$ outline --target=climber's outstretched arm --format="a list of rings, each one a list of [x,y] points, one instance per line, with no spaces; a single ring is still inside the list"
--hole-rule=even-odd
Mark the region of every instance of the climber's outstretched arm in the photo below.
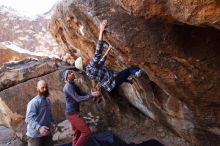
[[[106,57],[107,57],[107,56],[112,49],[112,47],[110,45],[107,51],[106,51],[103,57],[103,58]]]
[[[103,64],[104,64],[105,59],[104,61],[102,58],[101,60],[102,56],[104,41],[102,40],[103,36],[103,33],[107,24],[107,20],[103,20],[100,24],[99,30],[100,29],[99,35],[99,39],[96,45],[96,50],[93,56],[93,57],[90,62],[89,65],[90,66],[94,67],[95,66],[98,64],[98,65]]]
[[[105,29],[105,28],[107,25],[107,20],[103,20],[100,24],[100,29],[99,36],[99,40],[102,41],[103,39],[103,33]]]

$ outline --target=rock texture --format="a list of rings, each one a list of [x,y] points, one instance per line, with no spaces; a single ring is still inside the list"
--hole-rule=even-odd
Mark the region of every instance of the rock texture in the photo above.
[[[98,130],[96,131],[110,130],[117,134],[128,142],[139,142],[147,140],[149,138],[155,138],[166,144],[185,146],[190,145],[185,140],[175,136],[172,132],[158,123],[154,122],[131,106],[125,98],[118,95],[113,98],[108,95],[108,93],[103,92],[101,96],[90,100],[81,104],[81,110],[82,114],[87,121],[91,128]],[[34,62],[31,59],[24,64],[20,63],[20,70],[25,68],[27,64],[33,64],[35,69],[44,64],[45,63],[49,63],[53,61],[59,68],[54,67],[51,72],[45,73],[44,70],[38,70],[38,74],[32,74],[32,77],[24,76],[25,80],[15,85],[10,85],[10,87],[1,91],[0,94],[0,124],[8,127],[14,130],[17,136],[23,140],[25,140],[26,125],[24,121],[27,103],[35,96],[37,95],[36,86],[36,82],[40,79],[44,80],[49,84],[50,97],[52,104],[52,112],[57,123],[65,120],[64,111],[64,99],[62,90],[64,85],[62,77],[63,70],[59,64],[56,61],[47,59]],[[54,135],[53,139],[58,143],[66,142],[71,140],[71,127],[67,121],[65,121],[59,124],[59,127]],[[90,90],[93,84],[85,75],[76,73],[77,79],[76,84],[81,87],[82,91],[86,92]],[[19,69],[18,65],[11,65],[13,71],[16,73]],[[30,68],[29,73],[34,72],[34,68]],[[44,66],[44,68],[49,68],[48,66]],[[146,131],[141,130],[144,127]],[[4,76],[8,76],[6,72]],[[124,91],[123,87],[121,90]]]
[[[59,61],[55,59],[44,58],[37,60],[39,59],[28,58],[30,59],[25,59],[17,62],[5,63],[3,67],[0,68],[0,82],[1,80],[0,86],[0,90],[2,90],[17,84],[28,80],[34,78],[50,73],[51,73],[58,69],[58,67]]]
[[[22,142],[17,138],[16,137],[16,136],[13,130],[8,128],[6,128],[2,126],[0,126],[0,131],[1,129],[0,136],[0,145],[3,146],[21,146],[22,144]]]
[[[188,1],[182,0],[143,0],[139,1],[125,0],[118,0],[118,2],[128,13],[139,17],[143,17],[146,19],[157,20],[165,22],[172,23],[178,22],[185,23],[192,25],[201,26],[209,26],[214,27],[219,29],[220,27],[220,2],[217,0],[205,0],[201,1],[195,0],[186,0]]]
[[[90,59],[94,51],[98,35],[98,25],[102,19],[107,19],[109,23],[106,35],[105,40],[111,44],[114,48],[108,59],[108,63],[113,69],[118,70],[132,65],[144,68],[147,74],[141,81],[131,87],[127,86],[123,95],[127,97],[132,105],[136,107],[147,116],[173,130],[175,134],[187,140],[193,145],[218,145],[220,128],[220,99],[219,85],[220,87],[219,73],[220,53],[219,49],[220,43],[220,31],[214,28],[219,28],[219,7],[217,1],[201,1],[187,2],[179,0],[175,1],[142,1],[142,2],[110,0],[108,1],[96,0],[88,1],[75,0],[71,1],[64,1],[58,4],[50,24],[49,29],[58,42],[63,48],[75,53],[76,57],[79,54]],[[176,22],[181,22],[193,25],[203,25],[216,27],[201,28],[193,26],[176,24]],[[155,20],[163,20],[161,21],[151,21],[151,18]],[[145,131],[143,127],[142,131]]]
[[[134,142],[139,143],[146,140],[150,138],[160,139],[162,143],[174,145],[185,146],[190,145],[185,140],[176,136],[169,130],[160,124],[151,120],[140,112],[137,109],[130,105],[126,98],[119,95],[115,95],[114,97],[110,97],[107,93],[103,91],[100,97],[97,97],[81,103],[80,109],[83,116],[86,120],[91,129],[95,129],[97,131],[109,130],[115,133],[128,142]],[[88,91],[92,88],[93,82],[89,80],[86,76],[82,74],[76,73],[77,81],[75,82],[84,92]],[[59,137],[68,139],[70,136],[69,132],[70,128],[63,128],[66,127],[71,127],[68,123],[64,122],[61,126],[61,132],[57,132],[54,136],[54,140]],[[120,89],[121,92],[126,92],[127,87],[125,86],[129,84],[124,84],[125,88]],[[134,83],[138,84],[138,81],[134,81]],[[130,89],[134,90],[134,86]]]

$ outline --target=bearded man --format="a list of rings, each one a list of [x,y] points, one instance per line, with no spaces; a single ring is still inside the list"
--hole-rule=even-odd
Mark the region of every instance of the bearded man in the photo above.
[[[27,108],[25,121],[27,124],[27,132],[26,134],[28,138],[28,146],[51,146],[53,145],[52,136],[51,131],[50,133],[51,127],[51,126],[53,123],[53,118],[51,110],[51,103],[48,96],[49,96],[49,93],[47,84],[44,80],[40,80],[39,82],[38,80],[37,87],[38,95],[36,96],[28,103]]]

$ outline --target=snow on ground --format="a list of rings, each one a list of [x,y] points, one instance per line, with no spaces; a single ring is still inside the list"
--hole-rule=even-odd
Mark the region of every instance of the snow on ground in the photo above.
[[[10,42],[2,42],[0,43],[8,49],[12,49],[11,50],[21,53],[24,53],[29,54],[35,56],[46,56],[52,58],[59,58],[59,56],[52,54],[49,52],[48,53],[46,52],[41,51],[43,52],[32,52],[25,49],[21,48],[14,44]]]

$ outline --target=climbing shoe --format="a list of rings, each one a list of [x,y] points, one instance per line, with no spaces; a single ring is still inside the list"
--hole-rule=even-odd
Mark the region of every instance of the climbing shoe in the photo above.
[[[135,76],[139,78],[140,76],[141,78],[141,75],[145,72],[143,71],[145,70],[142,69],[138,70],[135,74]]]

